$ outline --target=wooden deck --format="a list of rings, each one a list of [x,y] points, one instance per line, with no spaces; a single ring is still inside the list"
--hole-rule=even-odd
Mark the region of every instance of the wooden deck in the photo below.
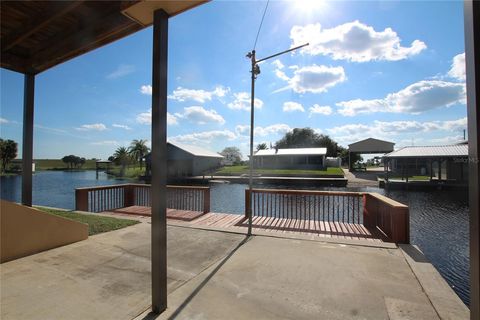
[[[384,242],[383,238],[379,232],[372,232],[360,224],[306,220],[287,219],[268,217],[254,217],[252,221],[253,230],[260,230],[270,232],[273,234],[293,234],[316,235],[320,237],[359,240],[367,240],[377,242]],[[178,220],[182,221],[189,225],[228,229],[233,231],[246,232],[248,227],[248,222],[243,215],[223,213],[204,213],[196,211],[187,211],[172,209],[167,209],[167,219]],[[109,212],[120,214],[129,214],[147,216],[151,215],[150,207],[134,206],[114,210]]]
[[[197,211],[191,211],[171,209],[167,209],[167,218],[170,219],[185,221],[191,221],[196,219],[204,215],[203,212]],[[126,214],[144,216],[151,216],[151,208],[143,206],[132,206],[124,208],[116,209],[112,211],[108,211],[109,213]]]

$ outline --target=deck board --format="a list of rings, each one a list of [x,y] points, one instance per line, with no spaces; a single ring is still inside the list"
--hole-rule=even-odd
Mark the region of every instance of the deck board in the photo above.
[[[260,230],[278,234],[292,234],[315,235],[322,237],[346,239],[360,239],[381,242],[385,240],[380,233],[371,231],[361,224],[340,222],[336,221],[325,221],[302,219],[279,218],[268,216],[256,216],[252,218],[252,225],[253,231]],[[167,219],[178,220],[191,225],[227,229],[231,229],[235,231],[246,232],[248,227],[248,221],[243,215],[223,213],[214,213],[210,212],[205,214],[198,211],[189,211],[173,209],[167,209]],[[133,206],[110,211],[110,213],[129,214],[147,216],[151,215],[150,207]],[[310,217],[316,217],[316,215],[310,215]]]

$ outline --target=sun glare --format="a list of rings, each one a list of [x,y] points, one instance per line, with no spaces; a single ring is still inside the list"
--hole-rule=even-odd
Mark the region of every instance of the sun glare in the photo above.
[[[309,13],[313,11],[316,11],[325,7],[325,1],[323,0],[295,0],[293,1],[294,5],[295,9],[296,9],[303,12]]]

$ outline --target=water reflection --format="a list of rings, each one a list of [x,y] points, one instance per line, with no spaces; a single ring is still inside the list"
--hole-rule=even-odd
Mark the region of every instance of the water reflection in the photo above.
[[[70,209],[74,209],[75,204],[74,195],[75,188],[83,187],[107,185],[125,183],[126,180],[108,178],[110,177],[101,171],[96,179],[96,171],[76,171],[72,172],[66,171],[38,171],[33,176],[33,189],[32,200],[35,205],[42,205]],[[0,194],[2,199],[18,202],[21,202],[21,176],[7,176],[1,178]]]

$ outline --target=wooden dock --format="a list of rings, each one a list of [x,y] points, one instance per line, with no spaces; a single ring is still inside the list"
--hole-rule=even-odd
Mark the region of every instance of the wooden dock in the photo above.
[[[228,230],[246,233],[248,228],[246,217],[251,216],[253,220],[253,231],[270,232],[278,234],[292,233],[323,237],[347,239],[358,239],[397,243],[409,243],[410,235],[408,206],[404,205],[377,193],[340,191],[268,189],[246,189],[243,197],[245,212],[240,214],[210,212],[210,187],[188,186],[167,186],[166,199],[167,217],[171,221],[192,226]],[[76,211],[107,212],[111,214],[150,216],[151,196],[150,184],[123,184],[121,185],[101,186],[76,189]]]
[[[315,235],[320,237],[359,240],[367,240],[375,242],[383,242],[383,238],[379,232],[373,232],[361,224],[311,220],[293,219],[287,219],[272,217],[267,217],[255,216],[252,220],[252,225],[253,231],[260,230],[270,232],[277,235],[286,234],[294,234]],[[239,232],[246,232],[248,227],[248,221],[244,215],[235,214],[192,211],[172,209],[167,209],[167,219],[174,221],[181,221],[187,225],[214,228],[219,228]],[[147,216],[151,215],[150,207],[140,206],[131,206],[129,207],[109,211],[109,213]]]

